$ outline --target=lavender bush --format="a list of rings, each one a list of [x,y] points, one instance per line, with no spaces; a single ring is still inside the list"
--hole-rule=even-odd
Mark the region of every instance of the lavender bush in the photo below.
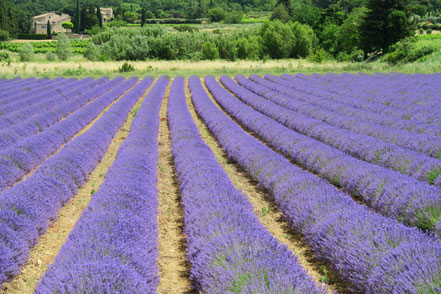
[[[75,91],[76,88],[86,86],[94,82],[92,78],[86,78],[82,80],[69,83],[66,82],[58,88],[42,94],[37,94],[17,102],[13,103],[1,108],[0,111],[3,115],[0,118],[0,129],[8,128],[19,122],[23,122],[43,112],[48,111],[61,104],[66,102],[79,93]],[[75,95],[65,95],[69,93]]]
[[[415,115],[415,110],[407,111],[390,106],[390,101],[386,101],[382,103],[361,99],[350,94],[349,89],[359,87],[359,83],[351,84],[345,84],[337,83],[333,80],[328,82],[333,84],[332,88],[328,86],[319,92],[315,89],[308,91],[307,86],[306,84],[300,89],[298,83],[292,83],[289,81],[267,73],[265,79],[291,88],[291,94],[297,93],[305,99],[305,101],[317,106],[344,114],[344,115],[383,125],[389,127],[408,131],[419,134],[425,134],[437,136],[441,136],[441,131],[439,126],[431,125],[411,117]],[[316,80],[313,85],[317,85]],[[305,95],[305,90],[309,92]],[[341,88],[343,90],[336,91]],[[412,92],[415,93],[414,89]]]
[[[91,202],[60,251],[54,263],[45,274],[34,293],[91,293],[154,293],[159,281],[157,259],[158,254],[157,193],[156,189],[158,154],[159,111],[169,78],[161,77],[150,91],[135,117],[129,134],[119,149],[116,159],[107,173],[100,189],[94,194]],[[140,83],[145,84],[139,90],[145,89],[145,85],[152,83],[153,78],[146,78]]]
[[[22,265],[27,261],[30,249],[38,242],[38,237],[46,231],[50,223],[56,219],[59,209],[72,197],[77,193],[77,189],[83,185],[87,180],[89,173],[93,170],[104,155],[112,139],[125,120],[131,109],[150,84],[152,79],[146,79],[134,87],[118,101],[86,132],[67,144],[61,151],[42,164],[30,177],[16,185],[0,196],[0,284],[18,274]],[[131,78],[132,84],[137,80],[135,78]]]
[[[124,80],[122,77],[118,77],[109,82],[108,77],[98,79],[91,83],[86,84],[80,83],[81,89],[75,90],[67,93],[66,96],[72,97],[68,101],[48,111],[43,112],[22,122],[16,121],[14,125],[4,130],[0,130],[0,152],[6,148],[10,147],[14,144],[30,136],[41,132],[63,119],[67,117],[72,113],[119,84]]]
[[[435,237],[426,234],[417,229],[405,226],[396,221],[379,215],[358,204],[347,195],[341,192],[319,178],[293,165],[286,159],[247,134],[212,103],[200,83],[199,78],[193,76],[190,80],[190,88],[197,111],[230,157],[234,159],[274,196],[275,200],[293,228],[301,233],[312,247],[317,257],[328,260],[341,277],[350,283],[352,291],[360,293],[436,293],[441,291],[441,258],[439,254],[441,245]],[[284,135],[274,131],[272,135]],[[268,130],[273,129],[268,124]]]
[[[217,161],[211,150],[203,141],[187,107],[185,99],[184,78],[178,76],[173,83],[170,94],[168,113],[172,143],[172,151],[175,162],[176,172],[179,179],[184,209],[185,234],[188,246],[187,256],[192,266],[191,277],[196,289],[204,293],[326,293],[326,289],[318,286],[306,273],[286,246],[279,243],[261,224],[253,212],[252,206],[241,193],[237,191]]]
[[[267,89],[260,85],[249,80],[237,74],[236,79],[247,88],[239,86],[227,77],[222,77],[222,82],[228,89],[236,94],[243,101],[259,111],[294,130],[332,146],[355,157],[371,163],[380,165],[411,176],[418,180],[441,186],[441,182],[437,179],[441,171],[441,163],[439,160],[414,151],[402,148],[393,144],[383,142],[382,140],[366,135],[351,132],[351,131],[330,125],[322,120],[315,119],[300,112],[285,108],[254,93],[266,93],[272,95]],[[274,101],[282,101],[278,98],[274,98]],[[302,103],[296,103],[297,106]],[[253,92],[247,89],[252,89]]]
[[[363,134],[375,137],[386,142],[394,144],[404,148],[420,152],[435,158],[441,158],[441,138],[435,136],[411,133],[407,131],[399,130],[364,121],[358,118],[349,118],[344,115],[317,107],[309,103],[301,103],[302,95],[297,95],[289,94],[291,90],[284,88],[279,84],[275,84],[255,75],[251,75],[250,78],[255,81],[257,81],[265,88],[264,92],[256,93],[262,95],[266,98],[287,108],[301,112],[314,118],[322,120],[332,125],[349,130],[356,133]],[[276,93],[273,89],[277,89]]]
[[[440,197],[441,193],[439,189],[388,169],[359,160],[329,146],[304,135],[299,134],[256,111],[234,98],[212,77],[206,77],[206,85],[214,95],[217,101],[234,117],[250,130],[254,132],[275,148],[303,167],[316,173],[330,181],[342,187],[377,211],[385,215],[390,216],[408,224],[429,230],[434,230],[434,225],[439,221],[441,213],[441,202]]]

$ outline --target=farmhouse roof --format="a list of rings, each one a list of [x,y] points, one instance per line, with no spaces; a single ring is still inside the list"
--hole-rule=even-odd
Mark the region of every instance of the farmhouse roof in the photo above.
[[[46,21],[43,22],[47,22],[47,20],[49,17],[51,21],[59,21],[72,18],[67,14],[63,14],[59,15],[54,12],[48,12],[50,13],[41,14],[43,15],[34,16],[33,19],[37,24],[43,21],[39,21],[37,20],[42,18]]]

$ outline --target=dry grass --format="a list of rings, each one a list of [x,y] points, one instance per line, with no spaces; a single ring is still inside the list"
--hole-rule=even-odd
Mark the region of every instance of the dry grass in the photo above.
[[[134,117],[131,111],[126,121],[116,134],[109,146],[104,156],[93,172],[89,175],[88,182],[79,189],[77,195],[68,201],[58,214],[58,218],[40,239],[38,244],[34,247],[30,253],[29,261],[23,267],[20,274],[14,278],[11,282],[3,284],[4,288],[0,292],[3,294],[15,294],[33,293],[38,283],[48,268],[53,262],[75,225],[90,202],[93,196],[94,192],[98,190],[104,181],[104,176],[113,163],[116,157],[119,148],[129,133]],[[100,116],[82,130],[77,136],[87,131],[111,106],[109,106],[102,112]],[[143,96],[132,109],[136,109],[140,107],[145,96]]]
[[[391,67],[386,64],[379,63],[374,66],[370,64],[358,63],[336,62],[326,62],[321,64],[313,63],[303,59],[283,59],[285,60],[239,61],[228,61],[224,60],[208,61],[144,61],[128,62],[134,66],[135,71],[122,74],[126,76],[135,75],[140,76],[151,75],[155,76],[166,75],[174,76],[181,75],[186,76],[197,75],[201,76],[210,75],[218,76],[223,75],[233,75],[238,73],[247,74],[253,73],[257,74],[268,73],[278,74],[283,73],[294,73],[301,72],[305,73],[320,72],[356,72],[361,71],[372,72],[379,71],[383,72],[392,71],[401,71],[396,67]],[[26,77],[30,76],[41,77],[47,76],[52,77],[62,76],[69,77],[74,76],[78,77],[106,75],[112,77],[121,75],[118,70],[124,62],[95,62],[87,61],[83,58],[79,56],[72,57],[72,61],[62,62],[47,62],[44,58],[40,56],[39,61],[23,63],[19,62],[13,62],[9,64],[3,63],[0,66],[0,77],[11,78],[17,76]]]

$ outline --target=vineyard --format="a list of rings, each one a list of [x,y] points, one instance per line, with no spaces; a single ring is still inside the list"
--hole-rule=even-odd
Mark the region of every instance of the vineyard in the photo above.
[[[0,293],[360,293],[441,293],[441,74],[329,74],[297,74],[206,77],[114,78],[17,78],[0,80]]]

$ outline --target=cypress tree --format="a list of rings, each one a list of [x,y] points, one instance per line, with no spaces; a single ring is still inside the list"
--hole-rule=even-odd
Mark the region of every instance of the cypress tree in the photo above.
[[[81,10],[80,15],[80,19],[79,32],[84,32],[86,28],[87,16],[87,6],[86,8],[85,4]]]
[[[146,11],[144,7],[141,12],[141,26],[142,28],[145,24],[146,20]]]
[[[76,10],[74,20],[74,31],[75,33],[79,33],[80,32],[81,22],[80,9],[79,0],[77,0],[76,3]]]
[[[48,39],[52,39],[52,30],[50,21],[48,19],[47,24],[47,33]]]
[[[98,23],[101,28],[103,27],[103,17],[99,6],[97,6],[96,9],[96,15],[98,19]]]

